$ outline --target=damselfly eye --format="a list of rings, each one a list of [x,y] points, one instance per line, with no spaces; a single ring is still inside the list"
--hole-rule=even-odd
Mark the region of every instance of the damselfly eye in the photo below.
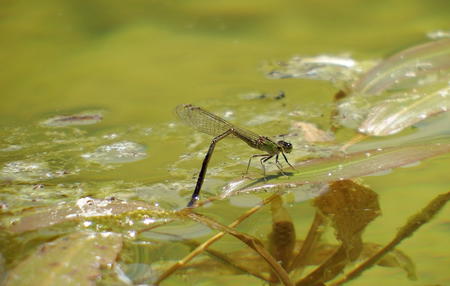
[[[292,151],[293,147],[291,143],[284,141],[283,142],[282,140],[277,142],[277,145],[282,148],[283,152],[288,153],[290,153]]]

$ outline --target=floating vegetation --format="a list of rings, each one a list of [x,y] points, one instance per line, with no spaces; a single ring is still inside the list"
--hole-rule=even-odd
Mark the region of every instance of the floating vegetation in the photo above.
[[[107,145],[101,146],[96,149],[93,153],[86,153],[81,155],[84,159],[95,162],[103,164],[115,164],[132,162],[142,160],[147,157],[146,149],[143,145],[133,142],[127,141],[123,141]]]
[[[431,116],[439,113],[448,111],[450,108],[450,86],[425,94],[412,93],[407,95],[396,96],[381,102],[372,107],[369,113],[358,129],[362,133],[377,136],[384,136],[397,133],[405,128],[410,126]]]
[[[116,259],[122,247],[122,243],[123,239],[121,235],[107,232],[76,232],[65,236],[61,237],[51,242],[46,243],[41,246],[27,258],[10,271],[4,285],[43,285],[47,282],[53,285],[94,285],[97,280],[101,277],[101,268],[106,267],[111,267]]]
[[[276,94],[259,92],[252,92],[239,95],[240,98],[242,99],[251,101],[252,100],[262,100],[266,99],[275,100],[281,100],[285,98],[286,96],[286,94],[282,91],[280,91]]]
[[[373,62],[358,62],[347,55],[341,56],[323,55],[312,57],[306,57],[296,56],[285,62],[277,62],[267,66],[266,76],[273,79],[300,78],[323,80],[330,81],[337,84],[350,81],[369,67],[373,65]]]
[[[348,57],[336,57],[323,55],[315,57],[295,57],[288,61],[275,64],[267,74],[271,78],[310,78],[330,81],[342,89],[341,94],[336,104],[335,120],[337,124],[350,128],[356,129],[361,133],[373,136],[384,136],[397,133],[414,124],[439,113],[448,111],[450,107],[449,87],[450,77],[450,39],[444,36],[445,32],[441,32],[436,35],[442,35],[438,40],[411,47],[392,56],[374,66],[369,62],[363,62],[359,63]]]
[[[118,200],[102,200],[86,197],[78,200],[74,203],[62,203],[58,205],[49,207],[31,208],[27,209],[20,213],[18,217],[14,216],[8,218],[3,222],[8,231],[15,233],[19,233],[34,230],[51,226],[59,223],[71,221],[79,221],[87,218],[119,215],[124,213],[136,211],[147,211],[153,215],[149,216],[152,218],[165,216],[165,211],[157,208],[153,205],[147,203],[136,201],[129,202]],[[149,217],[143,215],[142,219],[144,220]]]
[[[45,162],[19,161],[13,161],[5,164],[1,170],[0,175],[0,179],[4,180],[21,181],[35,181],[49,179],[54,177],[54,174],[52,174],[47,163]]]
[[[68,126],[87,125],[95,124],[99,122],[104,118],[101,112],[84,112],[76,114],[68,115],[59,115],[48,119],[41,122],[41,125],[51,127],[64,127]]]
[[[433,115],[448,111],[450,106],[449,86],[450,78],[450,39],[442,39],[413,47],[400,52],[383,61],[363,75],[350,86],[347,96],[337,101],[337,112],[335,120],[344,127],[355,128],[362,133],[374,136],[384,136],[397,133],[408,127]]]

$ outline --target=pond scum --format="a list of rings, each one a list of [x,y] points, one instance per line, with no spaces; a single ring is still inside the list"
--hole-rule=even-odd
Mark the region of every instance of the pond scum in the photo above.
[[[1,216],[1,250],[0,270],[3,285],[168,285],[180,283],[180,276],[186,284],[193,283],[196,277],[231,276],[250,276],[269,285],[324,286],[337,286],[358,278],[367,270],[375,266],[401,268],[411,280],[417,279],[414,263],[404,251],[398,250],[397,246],[431,220],[446,204],[450,198],[450,192],[438,195],[409,218],[386,245],[363,240],[363,232],[381,212],[377,193],[359,182],[358,177],[406,165],[450,152],[450,142],[447,137],[397,141],[394,146],[343,153],[350,147],[371,136],[386,136],[395,134],[420,121],[448,110],[449,98],[450,39],[429,42],[403,51],[364,71],[354,65],[336,67],[336,59],[324,66],[323,57],[293,60],[272,67],[267,76],[280,78],[309,76],[313,70],[319,79],[331,80],[342,90],[336,98],[333,122],[336,130],[342,126],[358,130],[360,135],[339,147],[340,152],[329,157],[313,159],[294,164],[295,171],[284,174],[270,175],[264,180],[243,178],[229,183],[219,196],[199,199],[196,207],[170,211],[152,203],[112,198],[99,199],[86,196],[74,202],[62,201],[58,204],[10,210],[5,206]],[[261,191],[269,192],[261,202],[243,212],[227,225],[202,212],[205,206],[241,194]],[[300,235],[290,214],[283,201],[285,195],[296,188],[316,189],[312,203],[316,212],[306,234]],[[146,254],[133,252],[133,245],[140,244],[149,248],[162,246],[148,239],[150,234],[164,236],[166,251],[178,251],[181,245],[189,250],[187,255],[177,261],[163,260],[147,266],[146,260],[158,261],[158,258],[132,257]],[[238,230],[238,226],[261,210],[268,208],[271,214],[271,230],[266,236],[260,238]],[[202,242],[165,232],[164,226],[197,223],[218,232]],[[1,186],[3,192],[9,192],[9,188],[20,185],[34,189],[44,188],[61,192],[61,186],[47,181],[37,182],[5,177]],[[226,235],[231,236],[245,244],[241,249],[225,253],[210,247]],[[328,225],[333,228],[337,244],[325,243],[323,238]],[[68,116],[63,119],[65,125],[77,120],[97,120],[101,117]],[[76,191],[77,185],[66,184],[67,191]]]

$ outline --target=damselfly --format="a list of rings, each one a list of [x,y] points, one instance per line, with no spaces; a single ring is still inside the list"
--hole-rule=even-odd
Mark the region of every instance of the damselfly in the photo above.
[[[268,160],[274,157],[277,167],[283,172],[278,159],[280,152],[287,163],[293,168],[287,159],[285,153],[290,153],[292,150],[292,144],[281,140],[276,142],[268,137],[259,135],[248,130],[235,126],[222,118],[203,109],[189,104],[183,104],[176,107],[176,112],[180,119],[194,128],[199,131],[210,135],[215,136],[211,143],[208,151],[203,161],[201,170],[198,177],[195,189],[187,206],[191,208],[198,199],[201,188],[205,178],[207,167],[217,142],[227,137],[235,137],[240,139],[253,148],[266,152],[265,154],[257,154],[250,157],[247,167],[247,173],[249,168],[252,158],[261,157],[260,161],[265,175],[264,163]]]

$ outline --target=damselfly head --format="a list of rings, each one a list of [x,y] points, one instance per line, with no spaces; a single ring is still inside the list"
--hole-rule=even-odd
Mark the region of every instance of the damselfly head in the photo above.
[[[290,153],[292,151],[293,147],[291,143],[281,140],[277,142],[277,144],[281,149],[284,153]]]

